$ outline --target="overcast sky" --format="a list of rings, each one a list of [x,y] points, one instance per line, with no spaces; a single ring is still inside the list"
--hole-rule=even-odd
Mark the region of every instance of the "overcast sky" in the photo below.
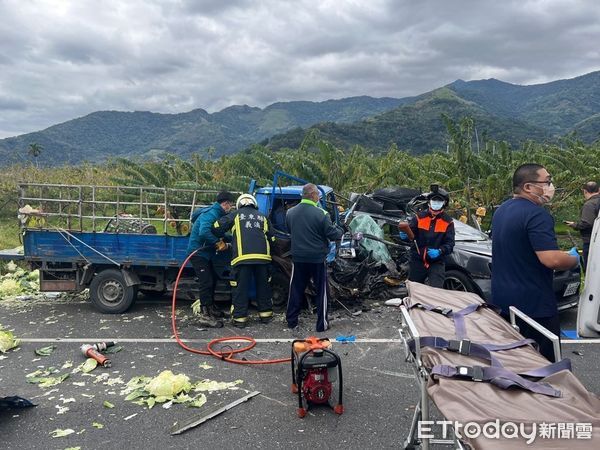
[[[0,0],[0,138],[34,131],[99,110],[146,111],[174,113],[200,108],[213,112],[236,103],[262,107],[277,101],[304,100],[316,101],[362,95],[400,97],[416,95],[459,79],[495,78],[518,84],[532,84],[573,77],[600,69],[600,5],[594,0],[483,1],[471,0],[160,0],[74,0],[70,1]]]

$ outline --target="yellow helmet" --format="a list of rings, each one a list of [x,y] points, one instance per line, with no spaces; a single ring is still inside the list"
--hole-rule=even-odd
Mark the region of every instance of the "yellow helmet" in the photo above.
[[[258,207],[257,202],[254,196],[250,194],[243,194],[238,197],[238,198],[236,202],[236,208],[239,209],[240,207],[247,206],[252,206],[256,208]]]

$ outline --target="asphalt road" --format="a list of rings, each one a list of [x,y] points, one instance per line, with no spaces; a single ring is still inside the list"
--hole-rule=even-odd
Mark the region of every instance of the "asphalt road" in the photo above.
[[[334,312],[331,330],[325,334],[329,337],[355,335],[357,343],[333,345],[343,361],[345,414],[338,416],[326,407],[311,409],[303,420],[296,416],[297,401],[290,391],[291,373],[289,364],[242,366],[183,351],[171,338],[169,299],[152,302],[139,301],[128,314],[114,316],[98,314],[84,298],[67,300],[55,299],[0,302],[0,324],[14,331],[23,341],[19,349],[8,352],[0,361],[0,396],[20,395],[36,402],[38,407],[0,412],[0,447],[4,449],[127,448],[183,448],[202,447],[214,449],[265,448],[398,448],[408,430],[418,393],[411,369],[403,360],[403,350],[398,337],[399,313],[397,309],[378,305],[356,317],[350,317],[342,310]],[[167,369],[188,375],[191,380],[242,381],[237,390],[226,389],[207,393],[207,404],[200,409],[174,404],[169,410],[157,405],[151,410],[125,400],[120,392],[130,378],[142,375],[154,376]],[[76,373],[54,387],[43,389],[26,381],[25,375],[43,367],[60,367],[70,360],[76,366],[85,360],[79,350],[80,344],[116,339],[124,349],[111,356],[112,368],[97,368],[89,374]],[[271,324],[263,325],[255,322],[241,334],[259,338],[258,346],[243,355],[249,359],[282,358],[290,356],[290,339],[312,335],[313,317],[304,315],[300,334],[294,335],[286,328],[283,316],[278,315]],[[564,355],[572,359],[575,372],[589,390],[600,393],[600,344],[581,343],[564,344]],[[256,389],[262,394],[179,436],[171,436],[169,431],[174,422],[186,420],[220,404],[226,404]],[[189,302],[179,308],[181,337],[193,340],[192,345],[202,348],[211,338],[240,335],[239,331],[231,327],[215,330],[201,330],[189,316]],[[58,348],[48,357],[35,356],[34,350],[51,344]],[[51,438],[51,430],[71,428],[76,433],[60,438]],[[563,313],[566,329],[573,329],[573,312]],[[112,409],[102,406],[105,400],[115,405]],[[93,422],[104,424],[102,429],[94,428]]]

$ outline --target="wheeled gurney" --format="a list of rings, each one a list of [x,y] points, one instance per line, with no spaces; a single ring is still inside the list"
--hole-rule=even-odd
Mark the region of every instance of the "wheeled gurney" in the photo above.
[[[421,395],[403,448],[430,448],[430,444],[452,444],[455,448],[500,449],[504,450],[528,448],[575,449],[598,448],[600,441],[600,399],[584,387],[571,371],[569,359],[560,359],[560,348],[557,337],[545,329],[545,333],[554,338],[557,362],[552,364],[537,351],[533,341],[525,338],[496,312],[475,294],[438,289],[412,282],[407,282],[409,294],[400,307],[402,318],[401,337],[405,346],[406,359],[414,370]],[[441,429],[449,432],[441,439],[433,439],[431,431],[430,400],[449,424]],[[456,424],[464,425],[470,424],[470,430],[457,429]],[[512,424],[524,429],[514,434]],[[502,433],[490,433],[498,428]],[[520,311],[513,310],[511,315]],[[526,320],[532,320],[521,314]]]

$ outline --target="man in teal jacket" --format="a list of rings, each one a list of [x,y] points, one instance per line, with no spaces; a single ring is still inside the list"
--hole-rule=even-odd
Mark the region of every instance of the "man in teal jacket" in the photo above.
[[[190,260],[194,269],[199,285],[199,292],[201,308],[198,318],[200,325],[208,327],[223,327],[223,314],[214,304],[214,295],[215,275],[212,260],[216,252],[227,248],[211,231],[214,223],[230,211],[234,202],[234,197],[231,193],[223,191],[219,193],[214,204],[200,213],[195,221],[190,235],[187,251],[188,255],[197,250]]]

